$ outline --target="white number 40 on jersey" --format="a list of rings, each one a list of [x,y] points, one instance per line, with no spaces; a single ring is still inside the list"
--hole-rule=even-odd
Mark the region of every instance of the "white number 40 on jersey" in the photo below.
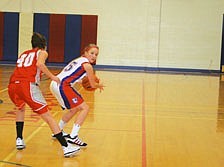
[[[33,60],[35,56],[35,52],[30,52],[32,53],[27,54],[29,55],[25,54],[21,55],[19,59],[17,61],[17,67],[23,67],[21,66],[27,67],[32,65]]]

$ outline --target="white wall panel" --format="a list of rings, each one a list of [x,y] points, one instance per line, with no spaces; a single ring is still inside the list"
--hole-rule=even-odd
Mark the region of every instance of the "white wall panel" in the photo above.
[[[191,0],[187,1],[171,0],[124,0],[116,1],[94,0],[67,0],[63,1],[59,0],[34,0],[30,1],[24,0],[0,0],[0,11],[18,11],[22,13],[52,13],[98,15],[98,44],[100,47],[100,53],[98,63],[102,65],[135,66],[149,67],[172,68],[202,69],[219,70],[221,53],[222,18],[224,9],[224,0]],[[21,30],[21,35],[25,34],[25,30]],[[21,42],[21,49],[25,44]],[[28,28],[25,24],[23,29]]]

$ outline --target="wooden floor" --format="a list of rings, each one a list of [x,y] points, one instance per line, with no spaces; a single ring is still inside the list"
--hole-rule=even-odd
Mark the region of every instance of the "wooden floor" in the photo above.
[[[97,71],[97,75],[103,80],[106,87],[104,92],[86,92],[81,87],[80,91],[91,108],[91,110],[80,132],[80,136],[84,141],[88,143],[88,148],[84,149],[76,156],[72,158],[64,158],[59,143],[51,138],[51,132],[47,125],[35,114],[27,107],[24,131],[24,136],[27,148],[21,151],[17,151],[15,147],[15,112],[14,107],[9,99],[7,92],[8,79],[12,72],[13,67],[4,67],[0,66],[0,99],[4,101],[0,106],[0,167],[7,167],[19,166],[28,167],[94,167],[205,167],[223,167],[224,161],[224,82],[219,75],[213,76],[200,75],[153,73],[137,73],[125,72]],[[56,101],[51,94],[49,90],[49,84],[50,80],[43,80],[41,86],[53,115],[58,122],[63,113]],[[70,133],[73,123],[71,121],[64,130]],[[51,69],[56,73],[59,71]]]

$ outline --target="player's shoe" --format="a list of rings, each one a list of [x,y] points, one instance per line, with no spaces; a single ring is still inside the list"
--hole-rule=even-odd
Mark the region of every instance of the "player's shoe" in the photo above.
[[[75,136],[74,138],[69,137],[71,138],[67,138],[67,142],[73,144],[75,144],[81,147],[87,147],[87,143],[82,142],[82,140],[77,136],[79,135]]]
[[[70,135],[65,132],[62,130],[62,136],[65,138],[70,138]],[[53,133],[52,135],[52,139],[56,139],[55,135]]]
[[[26,146],[23,139],[22,139],[18,137],[16,140],[16,148],[19,150],[21,150],[25,148]]]
[[[76,146],[72,146],[68,145],[67,147],[63,146],[62,146],[64,154],[64,157],[71,157],[78,153],[80,151],[80,147]]]

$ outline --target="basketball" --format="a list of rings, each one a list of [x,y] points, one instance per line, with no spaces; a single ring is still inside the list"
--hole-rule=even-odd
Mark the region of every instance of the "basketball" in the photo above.
[[[90,84],[89,80],[87,76],[85,76],[82,80],[82,85],[85,90],[89,91],[93,91],[97,89],[98,88],[92,88]],[[95,80],[98,84],[99,83],[99,79],[96,77],[95,76]]]

